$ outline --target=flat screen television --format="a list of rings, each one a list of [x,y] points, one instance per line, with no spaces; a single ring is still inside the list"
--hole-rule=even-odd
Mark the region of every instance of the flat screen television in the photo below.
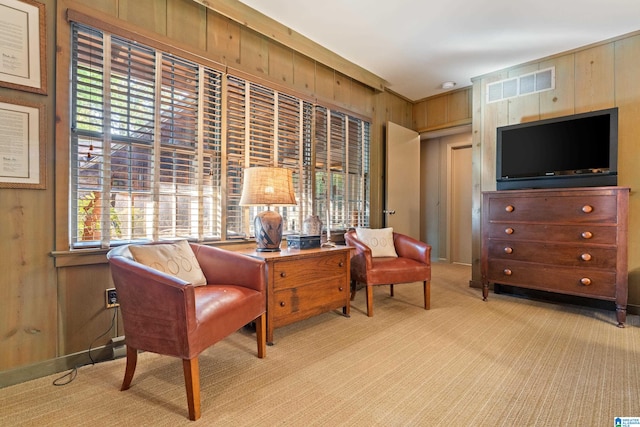
[[[617,185],[618,108],[607,109],[501,127],[497,128],[497,150],[496,169],[498,190],[539,188],[551,188]]]

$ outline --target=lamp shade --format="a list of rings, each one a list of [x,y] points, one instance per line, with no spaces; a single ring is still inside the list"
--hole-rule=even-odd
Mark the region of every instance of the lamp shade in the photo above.
[[[284,168],[266,167],[252,167],[244,169],[244,177],[243,188],[240,202],[240,206],[285,206],[296,205],[292,179],[292,171]],[[257,243],[257,252],[272,252],[279,251],[282,239],[282,217],[277,211],[266,210],[257,214],[254,219],[255,238]]]
[[[240,203],[241,206],[289,206],[296,205],[296,201],[294,191],[292,179],[292,171],[289,169],[273,167],[251,167],[244,169],[244,179],[242,193]]]

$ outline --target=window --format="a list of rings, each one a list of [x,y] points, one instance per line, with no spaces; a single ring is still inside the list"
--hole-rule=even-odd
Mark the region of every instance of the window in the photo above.
[[[247,237],[252,234],[251,220],[258,208],[239,207],[244,168],[254,166],[278,166],[292,169],[298,206],[279,208],[286,225],[285,233],[300,231],[303,218],[313,213],[325,218],[329,208],[332,228],[369,224],[368,185],[369,122],[202,65],[78,23],[72,23],[71,146],[71,247],[108,247],[115,243],[180,238],[204,242]]]

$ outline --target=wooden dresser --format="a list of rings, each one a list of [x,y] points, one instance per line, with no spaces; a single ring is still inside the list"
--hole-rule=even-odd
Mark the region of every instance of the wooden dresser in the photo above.
[[[585,187],[556,189],[495,191],[483,193],[481,267],[484,299],[486,300],[490,283],[501,284],[598,299],[615,301],[618,325],[623,328],[626,317],[628,275],[627,268],[627,248],[629,188],[617,187]]]
[[[267,343],[273,344],[273,329],[335,309],[342,308],[344,315],[348,317],[350,313],[350,271],[351,247],[337,246],[332,248],[298,249],[285,248],[280,252],[237,251],[265,261],[267,266]]]

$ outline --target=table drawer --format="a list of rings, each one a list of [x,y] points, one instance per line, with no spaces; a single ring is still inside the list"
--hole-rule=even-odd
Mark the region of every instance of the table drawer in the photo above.
[[[306,258],[288,261],[282,261],[274,262],[272,275],[273,279],[273,286],[274,290],[298,287],[318,278],[328,279],[338,277],[347,277],[347,252],[342,252],[329,255]]]
[[[273,310],[273,319],[276,326],[280,326],[300,320],[335,309],[348,306],[350,297],[349,286],[344,277],[337,277],[332,279],[317,281],[298,287],[280,290],[273,293],[273,300],[270,304]]]
[[[488,244],[488,255],[490,259],[498,259],[522,261],[529,261],[534,263],[551,264],[584,268],[594,268],[615,270],[616,266],[617,252],[617,247],[609,247],[555,243],[511,241],[491,239]]]
[[[495,259],[488,259],[487,282],[511,285],[554,292],[604,299],[616,299],[616,272],[596,269],[581,269],[550,265]]]
[[[489,199],[489,221],[503,221],[548,222],[560,223],[564,222],[581,223],[617,223],[617,207],[615,195],[600,196],[594,195],[571,196],[531,195],[527,197],[507,196],[501,197],[493,197]]]
[[[508,222],[500,223],[494,222],[490,222],[487,227],[486,234],[488,238],[495,238],[507,240],[533,240],[576,243],[614,245],[617,243],[617,230],[615,226],[606,226],[590,224],[580,225],[526,224],[528,223]]]

